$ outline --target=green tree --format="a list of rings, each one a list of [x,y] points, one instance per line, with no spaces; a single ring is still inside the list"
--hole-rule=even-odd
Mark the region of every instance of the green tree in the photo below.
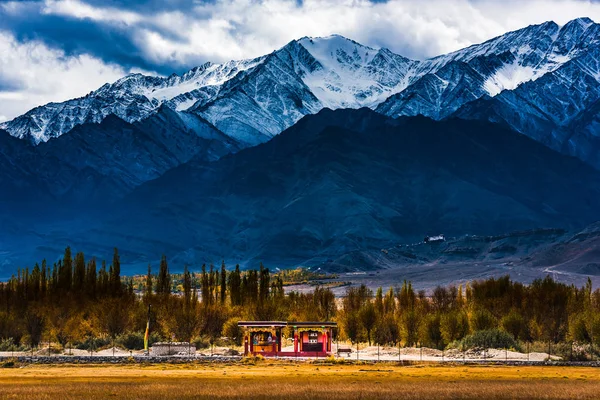
[[[171,292],[171,278],[167,261],[166,256],[162,255],[160,264],[159,269],[159,273],[157,279],[157,286],[156,291],[158,295],[162,295],[164,297],[168,296]]]
[[[456,340],[462,339],[463,337],[467,335],[469,327],[468,318],[464,312],[460,311],[450,311],[442,314],[440,322],[440,329],[444,343],[450,343]]]
[[[494,317],[488,310],[481,308],[477,308],[471,315],[470,322],[471,330],[474,331],[484,330],[488,330],[492,329],[496,327],[496,322]]]
[[[97,291],[97,270],[96,261],[94,257],[87,263],[87,268],[85,274],[85,292],[87,297],[91,299],[96,299]]]
[[[421,343],[437,348],[441,348],[443,344],[443,339],[441,331],[441,318],[439,313],[432,314],[428,314],[423,321],[421,327]]]
[[[153,279],[152,275],[151,266],[149,263],[148,266],[145,282],[143,299],[144,297],[144,303],[149,304],[152,298],[153,292]]]
[[[363,328],[364,328],[367,335],[367,340],[370,347],[371,344],[371,335],[377,323],[378,318],[376,309],[373,303],[369,301],[360,309],[359,314],[359,319]]]
[[[113,296],[117,296],[121,294],[122,290],[121,284],[120,267],[120,257],[117,248],[114,248],[113,255],[113,260],[111,266],[112,273],[109,278],[109,283],[111,292]]]
[[[420,315],[416,310],[412,309],[413,310],[408,310],[402,313],[400,319],[401,323],[401,327],[400,331],[402,338],[407,346],[412,346],[416,344],[418,340],[419,333],[420,319]]]
[[[223,260],[221,267],[220,286],[220,300],[221,304],[225,304],[226,295],[227,279],[227,274],[225,264]]]
[[[393,314],[389,313],[379,319],[376,325],[374,333],[374,339],[375,343],[381,345],[394,344],[398,342],[400,336],[398,326]]]
[[[84,291],[86,270],[84,255],[82,252],[78,252],[75,257],[75,264],[73,278],[73,291],[79,295],[82,295]]]
[[[229,278],[228,282],[229,286],[230,302],[232,306],[237,306],[241,305],[242,301],[241,282],[241,274],[239,264],[237,264],[234,271],[229,274]]]
[[[29,336],[29,340],[32,347],[38,347],[40,343],[42,338],[42,334],[44,330],[46,320],[42,312],[38,310],[33,310],[31,309],[26,312],[24,316],[25,326],[27,332]]]
[[[503,330],[512,335],[515,340],[526,337],[527,333],[527,324],[520,312],[513,308],[510,313],[504,316],[501,320],[500,324]]]

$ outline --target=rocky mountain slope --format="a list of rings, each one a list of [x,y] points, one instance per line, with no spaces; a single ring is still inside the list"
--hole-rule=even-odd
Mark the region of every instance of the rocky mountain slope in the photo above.
[[[183,115],[164,106],[142,121],[131,124],[111,114],[99,123],[88,123],[76,126],[69,133],[34,146],[0,131],[0,162],[3,166],[0,179],[8,190],[3,190],[0,199],[12,198],[17,202],[23,202],[34,193],[45,198],[70,203],[81,201],[91,203],[102,202],[123,196],[141,183],[157,178],[170,169],[195,158],[207,161],[216,160],[222,156],[239,150],[239,143],[225,135],[205,120],[192,114],[185,122],[179,117]]]
[[[600,265],[596,262],[600,251],[600,225],[596,223],[581,230],[566,231],[562,229],[538,229],[510,232],[497,235],[464,235],[453,237],[446,237],[445,241],[426,243],[422,241],[399,243],[390,248],[356,251],[345,254],[318,265],[321,270],[338,273],[338,280],[348,281],[358,284],[363,283],[373,288],[381,286],[400,286],[404,280],[410,280],[414,286],[431,289],[440,284],[461,284],[473,280],[510,275],[513,280],[526,283],[550,275],[556,280],[582,287],[590,278],[595,286],[600,282]],[[344,287],[338,293],[343,294]]]
[[[193,160],[134,190],[119,207],[121,216],[94,229],[93,238],[99,243],[121,244],[139,256],[142,265],[166,250],[180,263],[224,259],[249,265],[259,260],[280,266],[316,263],[357,249],[379,249],[398,241],[421,238],[426,231],[460,235],[468,232],[489,234],[543,226],[578,227],[600,218],[596,203],[600,190],[600,173],[574,158],[564,156],[524,136],[492,124],[457,120],[438,122],[422,117],[390,119],[367,109],[330,111],[326,110],[304,119],[269,142],[208,163]]]

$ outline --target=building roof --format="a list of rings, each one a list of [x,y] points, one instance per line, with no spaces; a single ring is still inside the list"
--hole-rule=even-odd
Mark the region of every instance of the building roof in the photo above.
[[[287,322],[285,321],[239,321],[237,326],[248,327],[283,327],[287,326]]]
[[[294,322],[287,322],[288,326],[297,327],[337,327],[337,323],[336,322],[326,321],[298,321]]]
[[[329,321],[324,322],[322,321],[298,321],[294,322],[282,321],[239,321],[237,326],[246,327],[284,327],[288,326],[297,327],[337,327],[337,323]]]

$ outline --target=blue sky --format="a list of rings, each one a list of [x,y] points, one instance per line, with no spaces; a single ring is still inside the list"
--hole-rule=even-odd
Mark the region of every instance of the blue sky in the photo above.
[[[305,36],[322,36],[337,33],[371,46],[388,48],[407,57],[420,59],[446,53],[524,26],[551,20],[561,23],[580,16],[587,16],[600,22],[600,5],[597,1],[569,0],[402,0],[379,1],[359,0],[344,1],[322,0],[230,0],[216,1],[150,0],[145,1],[127,0],[42,0],[38,1],[0,1],[0,121],[12,118],[38,105],[83,95],[130,72],[139,72],[167,75],[173,72],[179,73],[207,61],[220,62],[232,59],[250,58],[271,52],[293,39]]]

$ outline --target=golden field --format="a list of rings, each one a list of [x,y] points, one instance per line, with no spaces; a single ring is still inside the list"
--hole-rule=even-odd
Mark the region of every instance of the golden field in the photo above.
[[[600,399],[600,369],[584,367],[451,366],[421,365],[406,366],[378,365],[335,365],[303,364],[263,361],[254,365],[236,364],[139,365],[95,366],[34,366],[0,369],[0,399],[274,399],[278,398],[299,399],[479,399]]]

